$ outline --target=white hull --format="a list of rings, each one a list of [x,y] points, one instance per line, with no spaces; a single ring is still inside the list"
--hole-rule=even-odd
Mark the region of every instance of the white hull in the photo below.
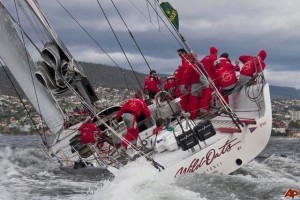
[[[182,174],[191,173],[203,173],[228,174],[236,170],[249,162],[262,152],[269,140],[271,132],[272,121],[270,96],[268,83],[263,87],[263,95],[258,102],[252,102],[245,94],[244,89],[230,96],[231,107],[240,119],[251,119],[257,123],[242,126],[242,132],[226,133],[218,131],[220,128],[227,127],[236,129],[229,116],[218,116],[212,119],[211,122],[216,130],[216,134],[203,142],[201,142],[192,149],[184,151],[180,148],[172,151],[165,151],[151,155],[154,160],[165,168],[159,173],[167,179],[172,179]],[[53,146],[52,150],[60,159],[64,165],[71,166],[74,161],[78,160],[78,154],[69,152],[70,148],[69,141],[79,131],[76,131],[80,124],[78,124],[60,135],[60,141]],[[142,139],[152,134],[153,126],[139,134]],[[82,160],[92,160],[93,156]],[[106,167],[115,170],[111,165]],[[251,86],[255,89],[257,86]]]

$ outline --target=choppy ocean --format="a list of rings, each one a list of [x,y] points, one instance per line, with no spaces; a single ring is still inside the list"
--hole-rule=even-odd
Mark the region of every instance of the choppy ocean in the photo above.
[[[136,162],[126,166],[120,170],[113,181],[102,181],[80,176],[69,175],[60,170],[58,166],[48,160],[44,154],[38,147],[40,143],[38,136],[8,136],[0,135],[0,200],[59,200],[63,199],[78,200],[177,200],[200,200],[204,199],[213,200],[219,200],[292,199],[283,196],[290,189],[298,191],[300,196],[300,140],[296,140],[291,138],[271,138],[267,148],[254,160],[240,169],[240,170],[231,175],[201,175],[189,174],[180,177],[173,182],[168,182],[162,179],[154,168],[146,162],[138,160]],[[294,199],[300,199],[299,196]]]

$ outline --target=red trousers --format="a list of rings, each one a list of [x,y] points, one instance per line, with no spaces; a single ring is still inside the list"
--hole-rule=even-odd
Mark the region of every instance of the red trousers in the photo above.
[[[136,116],[130,114],[131,116],[130,118],[126,119],[122,119],[128,121],[126,122],[125,123],[127,127],[127,135],[126,133],[125,138],[122,142],[121,145],[126,149],[127,149],[128,143],[132,141],[137,139],[139,135],[139,130],[137,126],[137,123]]]
[[[202,90],[202,94],[200,100],[200,109],[203,109],[207,111],[208,113],[210,110],[210,103],[212,99],[212,95],[213,91],[211,88],[207,88]]]

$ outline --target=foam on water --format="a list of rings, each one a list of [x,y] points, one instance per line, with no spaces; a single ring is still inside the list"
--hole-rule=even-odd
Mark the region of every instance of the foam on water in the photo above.
[[[247,164],[233,174],[229,175],[186,174],[181,176],[172,182],[169,182],[160,177],[160,173],[149,163],[140,159],[120,169],[115,175],[115,179],[110,182],[106,181],[92,180],[88,178],[77,175],[69,175],[60,170],[58,166],[47,159],[43,152],[36,148],[0,148],[0,200],[49,200],[70,200],[84,199],[95,200],[169,200],[188,200],[211,199],[215,200],[274,199],[282,199],[286,191],[290,188],[300,190],[300,166],[299,155],[300,151],[292,140],[281,140],[277,139],[271,141],[269,147],[261,154],[261,158],[255,160]]]
[[[289,188],[300,189],[300,177],[296,175],[299,173],[300,166],[299,164],[288,158],[281,158],[276,156],[272,156],[265,161],[260,163],[254,160],[243,167],[233,175],[225,175],[189,174],[179,177],[176,183],[184,188],[195,192],[196,193],[201,193],[203,197],[210,199],[220,199],[224,200],[239,199],[243,200],[246,199],[278,199],[283,197],[285,193]],[[289,167],[285,167],[281,168],[276,165],[272,166],[272,163],[277,163],[278,159],[288,163]],[[290,168],[294,168],[298,173],[290,173]]]
[[[116,176],[114,180],[110,182],[106,181],[101,188],[98,189],[91,197],[91,199],[106,200],[141,200],[139,199],[148,200],[154,200],[158,199],[171,200],[201,200],[206,198],[201,198],[200,194],[183,188],[176,185],[172,182],[168,182],[162,179],[159,175],[158,171],[152,166],[147,162],[140,159],[135,162],[127,165],[116,173]]]
[[[75,181],[71,178],[62,174],[56,174],[60,171],[57,165],[54,164],[47,160],[44,154],[36,149],[14,149],[7,148],[1,149],[0,156],[0,166],[1,164],[0,173],[1,177],[0,184],[0,199],[11,200],[22,199],[20,200],[35,199],[43,200],[50,199],[62,199],[62,195],[66,199],[81,199],[85,197],[85,191],[92,187],[93,183],[82,181]]]

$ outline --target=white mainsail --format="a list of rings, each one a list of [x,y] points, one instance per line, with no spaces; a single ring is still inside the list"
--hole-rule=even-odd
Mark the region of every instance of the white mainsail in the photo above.
[[[7,66],[9,70],[16,80],[38,113],[40,114],[50,130],[54,133],[58,132],[62,129],[64,120],[64,116],[58,107],[52,96],[47,91],[40,83],[32,73],[29,69],[35,69],[35,65],[33,61],[25,47],[15,27],[14,28],[14,23],[9,16],[6,10],[0,1],[0,56]]]

